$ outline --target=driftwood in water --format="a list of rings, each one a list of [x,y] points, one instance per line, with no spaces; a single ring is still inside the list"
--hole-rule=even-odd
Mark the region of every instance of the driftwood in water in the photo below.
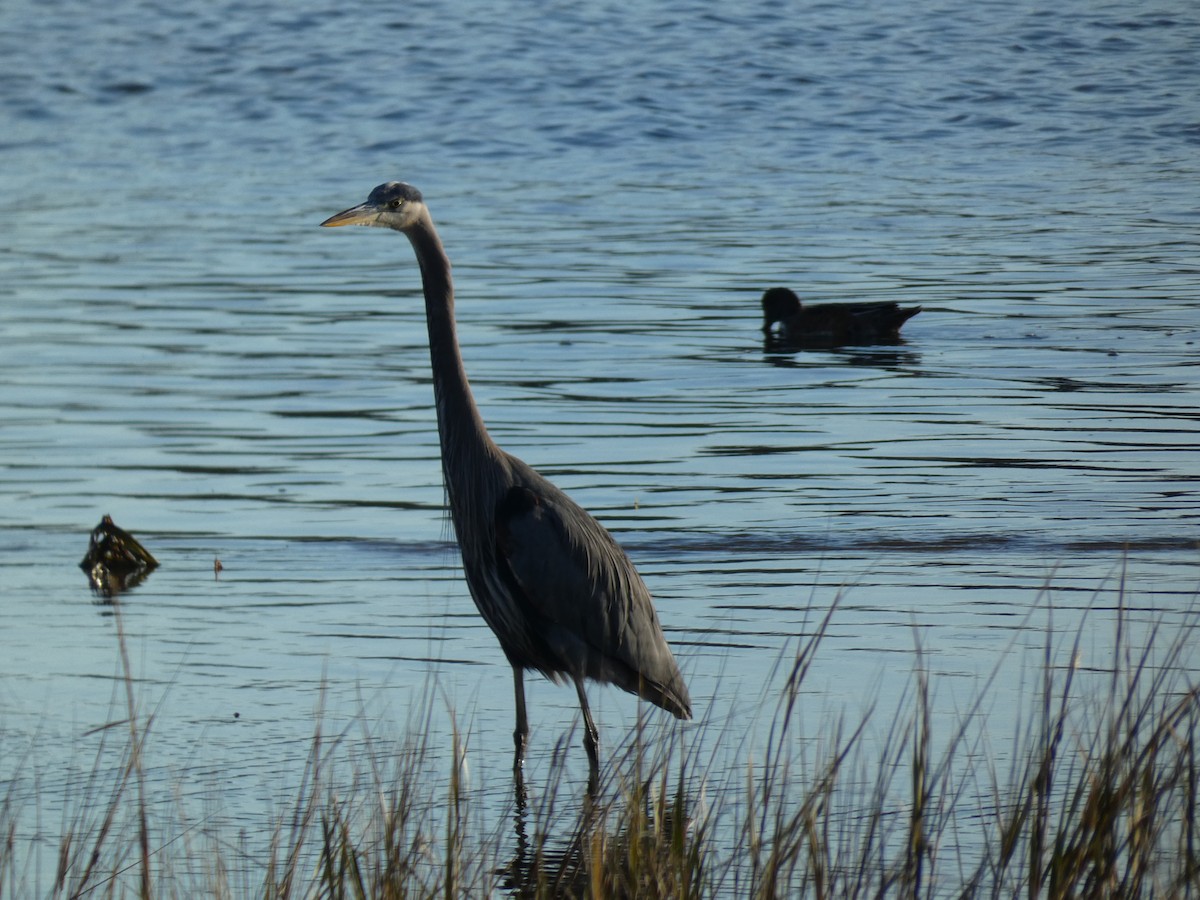
[[[156,559],[130,534],[116,525],[110,516],[105,515],[91,534],[87,553],[80,563],[80,568],[87,574],[92,590],[108,599],[120,592],[137,586],[159,565]]]

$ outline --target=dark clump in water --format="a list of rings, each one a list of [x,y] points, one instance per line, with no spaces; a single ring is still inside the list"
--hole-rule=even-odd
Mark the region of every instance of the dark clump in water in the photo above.
[[[155,558],[130,534],[115,524],[110,515],[105,515],[91,534],[88,550],[79,567],[87,574],[91,588],[96,593],[109,600],[121,591],[131,589],[142,583],[159,564]]]

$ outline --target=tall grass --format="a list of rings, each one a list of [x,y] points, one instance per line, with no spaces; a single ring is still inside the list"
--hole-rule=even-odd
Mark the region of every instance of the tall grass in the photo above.
[[[181,810],[177,823],[161,822],[164,803],[143,771],[154,716],[139,707],[118,625],[127,717],[107,730],[93,770],[58,838],[55,881],[41,893],[55,897],[97,897],[444,898],[510,895],[524,898],[891,897],[1200,897],[1200,849],[1197,832],[1197,737],[1200,709],[1189,630],[1152,628],[1138,646],[1130,636],[1130,614],[1118,603],[1111,658],[1101,677],[1082,678],[1076,662],[1082,631],[1074,635],[1066,663],[1054,649],[1062,636],[1047,628],[1037,685],[1011,739],[1006,772],[976,726],[988,686],[947,731],[932,712],[934,693],[921,649],[899,708],[823,721],[815,743],[800,718],[801,690],[835,609],[831,608],[793,655],[785,660],[761,747],[710,722],[668,731],[650,717],[613,750],[595,795],[572,783],[561,760],[576,749],[564,737],[546,779],[529,790],[520,777],[513,781],[512,819],[487,823],[464,787],[465,739],[455,730],[447,747],[431,745],[428,706],[416,715],[401,746],[374,740],[364,720],[360,742],[323,734],[319,713],[304,772],[287,813],[262,826],[270,838],[262,852],[221,836],[201,838]],[[12,787],[0,800],[0,898],[35,895]],[[883,717],[882,737],[865,740]]]

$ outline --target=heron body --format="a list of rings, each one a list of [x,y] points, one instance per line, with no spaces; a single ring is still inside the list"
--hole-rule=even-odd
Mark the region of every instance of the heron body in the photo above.
[[[472,396],[457,341],[451,266],[420,192],[406,183],[390,182],[373,189],[366,202],[328,218],[325,227],[352,224],[391,228],[405,234],[412,244],[422,276],[445,489],[470,593],[482,616],[495,634],[514,672],[517,766],[521,764],[528,733],[522,673],[532,669],[557,682],[572,681],[576,687],[585,724],[585,744],[594,773],[597,763],[597,734],[584,691],[584,679],[615,684],[686,720],[692,712],[685,682],[664,637],[650,595],[635,567],[609,532],[564,493],[524,462],[498,447],[488,433]]]
[[[827,347],[858,344],[893,343],[900,340],[900,329],[907,320],[922,311],[920,306],[902,307],[893,302],[819,304],[814,306],[803,305],[795,293],[787,288],[769,288],[762,296],[764,318],[763,331],[768,341],[795,347]]]

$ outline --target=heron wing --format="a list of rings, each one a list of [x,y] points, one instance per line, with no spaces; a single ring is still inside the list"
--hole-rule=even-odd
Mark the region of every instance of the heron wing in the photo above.
[[[663,635],[648,591],[622,549],[599,523],[554,487],[513,486],[498,506],[496,520],[498,555],[510,574],[525,613],[565,671],[617,684],[679,714],[689,710],[686,689]]]
[[[625,626],[624,620],[631,586],[628,577],[620,577],[631,567],[618,547],[621,559],[614,559],[612,540],[592,518],[573,504],[565,507],[561,497],[519,486],[511,489],[497,509],[497,544],[502,557],[520,589],[521,600],[539,623],[562,629],[599,651],[617,644]]]

